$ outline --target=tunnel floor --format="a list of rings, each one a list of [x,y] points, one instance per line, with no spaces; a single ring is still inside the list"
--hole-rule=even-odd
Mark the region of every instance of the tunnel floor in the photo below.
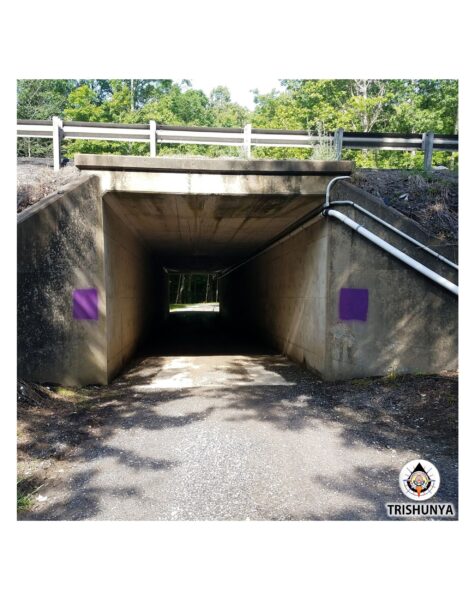
[[[213,310],[201,310],[194,308],[189,308],[170,312],[165,323],[141,349],[139,356],[154,355],[168,356],[173,355],[203,355],[264,354],[276,354],[275,350],[259,337],[257,333],[242,324],[236,325],[226,320],[221,313]]]
[[[398,482],[400,468],[416,456],[429,456],[436,463],[445,484],[436,501],[457,503],[456,436],[441,438],[434,423],[421,431],[411,410],[417,404],[412,397],[403,412],[394,401],[395,387],[380,380],[362,387],[351,382],[325,383],[308,371],[244,336],[236,337],[220,325],[219,314],[182,314],[170,315],[167,337],[154,347],[163,353],[143,354],[111,385],[99,388],[83,420],[75,415],[74,433],[82,437],[41,492],[46,500],[21,519],[44,520],[333,520],[386,519],[385,503],[403,501]],[[433,380],[414,379],[425,397],[434,387]]]

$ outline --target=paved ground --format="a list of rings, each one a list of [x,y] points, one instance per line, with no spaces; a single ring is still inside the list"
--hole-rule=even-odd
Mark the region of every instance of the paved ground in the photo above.
[[[208,303],[198,303],[179,308],[175,308],[171,309],[171,312],[187,312],[191,311],[200,312],[219,312],[219,303],[210,302]]]
[[[313,375],[279,355],[253,351],[244,342],[231,352],[227,335],[205,337],[200,315],[177,315],[171,323],[173,344],[168,343],[166,355],[142,357],[110,387],[103,390],[96,421],[88,425],[95,432],[62,463],[52,483],[41,489],[42,501],[26,519],[107,520],[254,520],[386,519],[385,502],[405,501],[398,487],[398,472],[407,461],[419,457],[433,461],[439,469],[443,483],[435,500],[456,502],[457,489],[456,452],[453,446],[418,429],[419,425],[405,422],[402,414],[395,417],[377,394],[369,395],[363,387],[331,388]],[[387,406],[392,393],[382,386]],[[205,318],[219,319],[219,314],[209,313]],[[196,344],[196,337],[203,339],[199,348]]]

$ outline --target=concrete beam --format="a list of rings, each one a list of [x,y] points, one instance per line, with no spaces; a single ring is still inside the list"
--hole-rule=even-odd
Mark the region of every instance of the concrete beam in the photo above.
[[[270,160],[212,159],[190,158],[186,157],[180,158],[147,157],[104,155],[77,154],[74,159],[76,167],[81,170],[131,171],[148,172],[197,173],[236,174],[285,175],[312,175],[316,176],[327,175],[350,175],[353,169],[353,161]]]

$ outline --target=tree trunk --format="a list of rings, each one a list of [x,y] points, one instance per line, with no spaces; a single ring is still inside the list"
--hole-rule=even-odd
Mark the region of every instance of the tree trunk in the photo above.
[[[182,303],[182,298],[184,287],[184,275],[180,274],[178,279],[177,290],[176,299],[175,303],[178,304]]]

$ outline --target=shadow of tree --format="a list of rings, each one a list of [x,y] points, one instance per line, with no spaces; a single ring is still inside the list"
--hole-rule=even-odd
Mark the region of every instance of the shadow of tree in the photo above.
[[[229,402],[229,407],[239,412],[232,420],[260,420],[272,423],[278,428],[284,430],[300,430],[320,422],[338,424],[344,427],[346,446],[359,442],[380,447],[409,449],[415,452],[423,452],[437,443],[439,452],[457,453],[457,382],[451,377],[438,376],[416,377],[407,376],[395,383],[388,383],[384,378],[376,379],[362,390],[351,382],[335,383],[321,382],[307,373],[297,381],[294,376],[295,365],[294,369],[276,368],[282,377],[293,375],[288,381],[295,383],[296,389],[290,386],[254,386],[242,389],[238,398]],[[433,398],[436,389],[438,403]]]
[[[410,503],[410,500],[394,492],[394,483],[399,477],[399,469],[388,466],[369,468],[358,467],[350,474],[346,474],[344,478],[337,479],[320,475],[314,475],[314,482],[318,488],[331,489],[337,494],[334,503],[325,510],[317,513],[308,513],[298,517],[303,520],[343,520],[347,521],[374,520],[387,520],[387,514],[384,499],[389,499],[393,502]],[[444,481],[444,489],[432,500],[423,504],[435,502],[445,503],[450,502],[457,506],[457,475],[453,471],[442,468],[441,476]],[[390,520],[407,520],[407,517],[395,517]]]
[[[59,500],[47,506],[42,511],[33,511],[19,515],[19,520],[84,520],[98,513],[100,509],[101,502],[108,498],[122,497],[129,498],[137,496],[138,492],[136,487],[115,485],[116,486],[106,487],[102,485],[98,487],[92,484],[96,469],[88,469],[71,477],[70,487],[75,490],[75,493],[66,496],[62,495]]]
[[[116,387],[112,390],[98,388],[87,404],[70,413],[55,419],[53,412],[35,411],[28,415],[26,430],[33,442],[18,445],[19,453],[32,459],[55,458],[68,476],[68,466],[80,463],[88,464],[97,459],[108,458],[135,471],[166,471],[178,466],[179,462],[146,455],[110,445],[110,439],[119,431],[137,431],[144,429],[158,432],[163,429],[183,427],[205,418],[211,414],[213,406],[201,411],[191,411],[183,415],[161,415],[156,412],[157,407],[186,396],[186,390],[167,391],[161,394],[131,396],[130,389]],[[101,489],[92,484],[94,469],[72,477],[67,486],[71,493],[69,499],[54,503],[46,508],[36,506],[34,511],[26,511],[19,517],[23,520],[31,519],[72,519],[80,505],[80,519],[94,518],[98,510],[97,497],[101,495]],[[105,496],[137,494],[136,490],[117,485],[102,490]],[[54,479],[46,485],[55,486]]]
[[[210,419],[236,425],[249,422],[254,435],[265,435],[265,427],[281,432],[310,433],[318,438],[320,430],[331,431],[342,448],[404,453],[434,461],[445,483],[436,500],[457,503],[457,379],[450,376],[407,376],[391,381],[383,378],[332,383],[323,382],[310,372],[280,356],[253,355],[253,359],[261,368],[281,377],[284,385],[260,385],[250,380],[245,356],[236,356],[228,369],[239,384],[193,388],[136,390],[163,368],[167,357],[139,358],[126,373],[109,386],[88,388],[87,399],[72,411],[58,411],[54,404],[46,411],[29,411],[26,426],[33,442],[19,445],[19,451],[30,458],[54,457],[64,468],[66,478],[70,466],[84,465],[85,470],[72,474],[67,484],[68,493],[61,493],[49,504],[21,514],[21,520],[60,520],[91,519],[100,515],[102,502],[115,498],[134,498],[141,503],[140,489],[113,478],[105,486],[94,481],[96,470],[90,467],[97,459],[106,459],[135,473],[166,473],[182,465],[180,461],[148,454],[146,446],[122,447],[113,436],[127,431],[130,440],[139,439],[143,430],[160,433],[185,427]],[[314,473],[312,481],[316,489],[327,493],[331,490],[346,501],[317,511],[290,515],[291,519],[361,520],[386,518],[382,497],[387,497],[398,478],[398,470],[387,460],[377,468],[348,465],[345,476],[336,481],[321,473]],[[173,402],[185,401],[185,408],[175,409]]]

